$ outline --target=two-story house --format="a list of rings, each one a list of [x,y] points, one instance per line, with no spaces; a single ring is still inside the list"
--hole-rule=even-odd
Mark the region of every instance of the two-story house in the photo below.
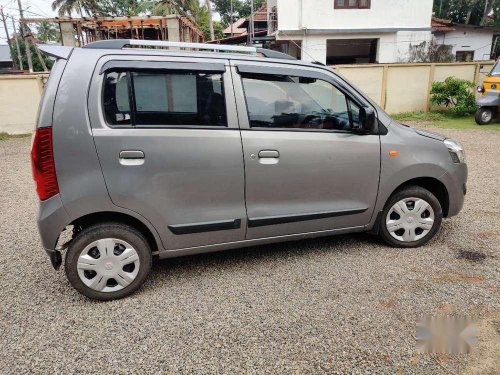
[[[306,60],[317,61],[328,64],[371,63],[391,63],[407,61],[410,53],[410,45],[417,45],[432,40],[431,24],[433,0],[268,0],[268,19],[277,19],[277,22],[269,22],[269,35],[275,36],[277,45],[284,51]]]

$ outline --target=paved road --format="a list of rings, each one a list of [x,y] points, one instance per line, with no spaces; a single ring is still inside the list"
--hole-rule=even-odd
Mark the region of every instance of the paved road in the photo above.
[[[499,356],[500,308],[499,304],[500,196],[500,132],[476,131],[443,131],[463,142],[468,151],[470,170],[469,194],[462,215],[445,222],[437,238],[425,248],[407,250],[391,249],[368,235],[342,236],[183,258],[155,263],[149,282],[137,294],[124,300],[102,303],[87,300],[71,288],[63,273],[52,270],[39,242],[35,221],[37,203],[33,189],[28,155],[30,139],[0,141],[0,374],[42,373],[314,373],[395,373],[401,370],[407,373],[492,373],[500,367]],[[477,318],[480,331],[480,345],[470,357],[441,358],[415,354],[414,330],[417,317],[437,313],[466,314]]]

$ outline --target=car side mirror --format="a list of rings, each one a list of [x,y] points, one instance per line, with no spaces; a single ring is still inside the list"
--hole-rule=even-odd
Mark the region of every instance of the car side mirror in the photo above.
[[[359,118],[360,130],[365,133],[372,133],[376,128],[376,122],[377,120],[374,109],[370,107],[361,107],[359,111]]]

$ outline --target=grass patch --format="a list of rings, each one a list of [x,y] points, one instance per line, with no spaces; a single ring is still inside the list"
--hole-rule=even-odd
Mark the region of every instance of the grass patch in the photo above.
[[[412,125],[418,125],[433,126],[450,129],[465,129],[488,130],[500,130],[500,123],[498,122],[487,125],[477,125],[473,115],[465,116],[457,116],[447,112],[412,112],[408,113],[403,113],[392,115],[392,117],[398,121]]]
[[[0,132],[0,141],[2,141],[10,139],[22,138],[31,137],[32,134],[9,134],[4,132]]]

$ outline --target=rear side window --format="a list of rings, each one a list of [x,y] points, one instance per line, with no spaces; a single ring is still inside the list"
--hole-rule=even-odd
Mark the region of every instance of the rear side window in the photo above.
[[[126,72],[110,72],[106,74],[105,81],[105,87],[103,99],[104,110],[107,123],[111,125],[131,125],[131,111],[129,93],[129,74]]]
[[[227,126],[226,112],[222,74],[218,73],[178,71],[147,71],[110,72],[106,74],[104,93],[104,102],[105,116],[109,125],[162,126],[216,126],[223,127]],[[120,84],[124,80],[124,84]]]

